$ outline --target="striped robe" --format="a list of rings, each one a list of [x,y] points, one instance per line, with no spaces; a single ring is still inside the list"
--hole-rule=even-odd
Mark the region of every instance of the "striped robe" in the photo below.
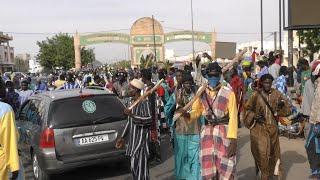
[[[65,84],[64,82],[63,89],[75,89],[80,88],[80,85],[78,83],[72,82],[66,82]]]
[[[122,137],[129,133],[129,140],[126,152],[126,155],[131,158],[131,170],[134,180],[149,180],[149,171],[148,160],[149,154],[150,130],[150,126],[142,126],[136,125],[133,121],[133,119],[145,120],[149,120],[152,118],[151,115],[150,104],[148,100],[144,100],[135,107],[132,111],[134,117],[129,117]]]

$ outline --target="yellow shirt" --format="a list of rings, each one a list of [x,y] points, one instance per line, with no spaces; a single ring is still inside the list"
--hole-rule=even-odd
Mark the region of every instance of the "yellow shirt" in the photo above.
[[[228,98],[228,101],[227,110],[229,114],[229,120],[228,127],[227,138],[237,139],[238,121],[238,112],[237,107],[235,94],[232,92],[231,92]],[[191,112],[190,113],[190,118],[193,120],[197,119],[202,115],[204,110],[205,110],[201,102],[200,98],[199,98],[193,103]],[[213,97],[216,95],[217,91],[215,91],[207,89],[207,94],[208,92],[210,96]]]
[[[0,103],[0,156],[0,179],[3,180],[8,179],[8,169],[12,172],[20,170],[19,169],[19,160],[17,142],[18,136],[17,129],[15,124],[15,120],[14,113],[12,109],[8,104],[1,102]]]
[[[56,80],[54,84],[58,89],[60,87],[63,86],[66,81],[64,80],[59,80],[61,79],[57,80]]]

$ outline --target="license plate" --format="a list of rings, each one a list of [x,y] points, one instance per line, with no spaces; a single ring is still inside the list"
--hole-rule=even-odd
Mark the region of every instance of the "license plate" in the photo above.
[[[79,140],[79,145],[85,145],[98,143],[103,142],[105,142],[109,140],[109,136],[106,134],[104,135],[100,135],[87,137],[81,138]]]

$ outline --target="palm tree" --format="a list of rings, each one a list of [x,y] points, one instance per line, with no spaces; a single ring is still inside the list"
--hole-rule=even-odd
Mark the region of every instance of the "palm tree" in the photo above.
[[[147,54],[145,59],[144,55],[141,56],[140,61],[140,68],[149,68],[153,66],[154,55],[151,53],[148,54],[148,56]]]
[[[166,62],[162,62],[165,70],[166,70],[167,73],[169,70],[173,65],[173,63],[170,63],[169,60],[164,61]]]

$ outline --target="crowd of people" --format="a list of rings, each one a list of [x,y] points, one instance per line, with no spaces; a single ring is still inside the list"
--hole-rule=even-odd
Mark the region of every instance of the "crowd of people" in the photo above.
[[[62,72],[44,77],[38,76],[33,84],[31,77],[17,77],[2,76],[0,86],[1,90],[0,103],[0,156],[4,151],[4,161],[0,161],[0,178],[7,176],[8,167],[13,172],[19,171],[18,153],[14,146],[17,140],[14,115],[27,99],[34,94],[55,90],[94,87],[100,87],[117,95],[126,107],[124,112],[128,117],[128,122],[121,136],[116,143],[117,149],[127,147],[126,156],[130,157],[132,175],[135,180],[149,179],[149,162],[161,163],[161,135],[167,135],[171,137],[171,144],[174,151],[174,173],[176,179],[236,179],[238,128],[244,126],[250,130],[251,151],[254,158],[257,171],[262,180],[267,180],[275,176],[283,178],[282,162],[287,160],[280,158],[279,125],[287,125],[285,120],[298,109],[308,122],[305,129],[306,141],[306,148],[311,170],[311,178],[320,179],[320,114],[318,110],[320,105],[320,60],[309,63],[307,59],[300,59],[296,67],[280,66],[279,55],[274,56],[272,52],[263,60],[256,61],[250,57],[235,61],[226,69],[206,53],[197,57],[194,63],[185,65],[183,69],[154,67],[142,69],[118,69],[114,73],[108,70],[101,70],[82,72]],[[297,96],[293,96],[288,85],[292,86]],[[209,59],[209,64],[201,61],[202,57]],[[130,107],[134,102],[138,102],[136,106]],[[146,98],[140,98],[147,93]]]

